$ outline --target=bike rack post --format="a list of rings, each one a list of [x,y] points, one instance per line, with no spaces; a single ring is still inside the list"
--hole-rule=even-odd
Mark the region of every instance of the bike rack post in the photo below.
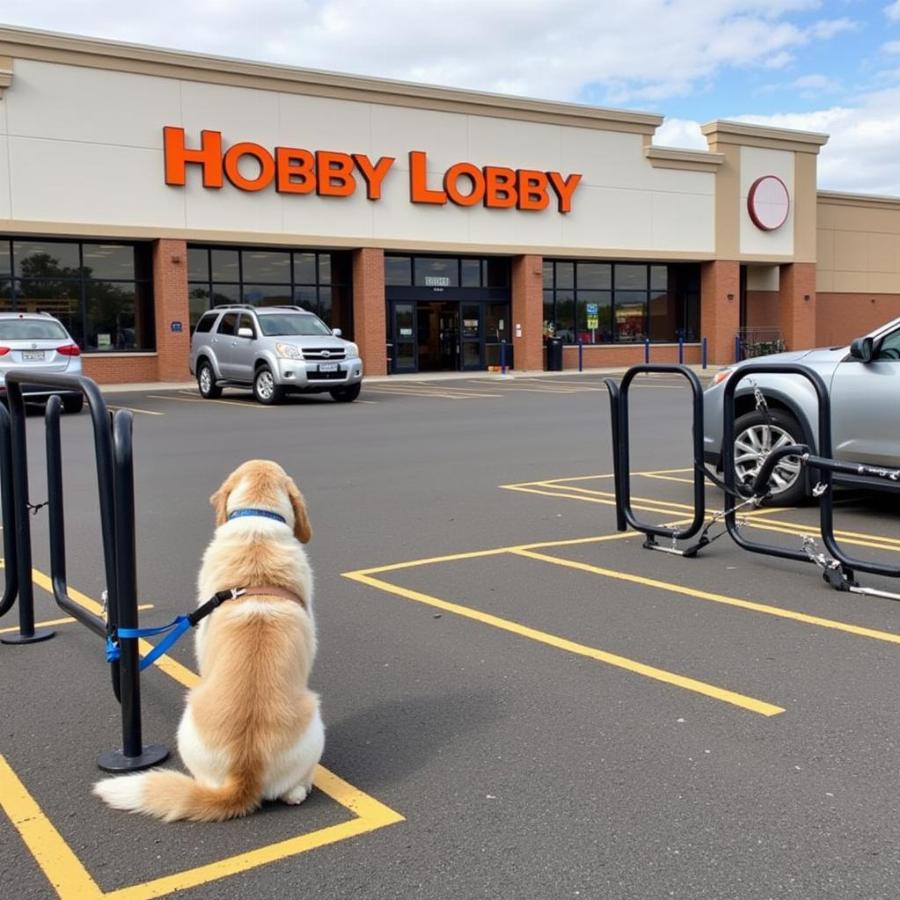
[[[610,377],[604,380],[609,392],[611,405],[614,473],[618,531],[625,531],[628,525],[646,535],[645,547],[682,555],[683,551],[659,546],[655,537],[663,537],[675,541],[688,539],[698,533],[703,526],[705,515],[705,476],[703,450],[704,433],[702,387],[696,373],[684,366],[661,364],[631,366],[618,386]],[[628,398],[630,385],[636,376],[643,373],[676,374],[686,378],[692,392],[692,431],[694,506],[692,521],[686,528],[678,529],[641,522],[635,515],[631,507],[630,476],[630,447]]]
[[[15,484],[16,542],[19,581],[20,589],[20,615],[24,597],[31,613],[32,597],[30,526],[28,518],[27,444],[25,438],[25,412],[21,382],[71,391],[80,391],[87,397],[93,428],[106,584],[108,623],[69,598],[67,585],[62,480],[60,424],[61,399],[55,394],[48,399],[46,413],[47,478],[52,590],[58,606],[104,639],[122,623],[122,627],[138,627],[133,482],[132,414],[121,409],[111,420],[100,389],[91,379],[81,376],[12,372],[6,378],[12,427],[12,473]],[[168,749],[157,744],[143,748],[141,734],[139,676],[139,659],[136,639],[120,640],[120,662],[111,666],[114,690],[122,708],[123,749],[102,754],[97,764],[108,771],[134,771],[158,764],[168,757]]]
[[[18,593],[17,557],[16,552],[13,486],[11,455],[11,435],[9,414],[5,406],[0,405],[0,504],[2,510],[4,567],[5,581],[3,594],[0,600],[0,618],[12,608]]]

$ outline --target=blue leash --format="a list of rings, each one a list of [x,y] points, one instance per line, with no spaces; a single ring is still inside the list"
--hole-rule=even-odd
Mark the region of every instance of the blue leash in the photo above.
[[[117,662],[120,657],[119,639],[135,639],[166,634],[165,638],[158,643],[140,662],[140,670],[142,671],[151,665],[181,638],[187,630],[195,626],[204,618],[225,601],[239,597],[245,592],[241,589],[230,589],[216,594],[190,614],[177,616],[171,623],[162,626],[142,628],[119,628],[107,635],[106,650],[106,659],[108,663]]]

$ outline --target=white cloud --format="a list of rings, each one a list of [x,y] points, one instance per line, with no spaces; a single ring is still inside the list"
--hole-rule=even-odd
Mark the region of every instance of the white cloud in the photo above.
[[[896,54],[900,53],[900,40],[888,41],[880,47],[881,51],[890,54]]]
[[[893,0],[895,1],[883,8],[885,15],[892,21],[900,21],[900,0]]]

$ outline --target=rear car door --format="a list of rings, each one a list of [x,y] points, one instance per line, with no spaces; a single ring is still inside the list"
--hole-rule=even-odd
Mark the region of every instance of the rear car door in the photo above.
[[[238,343],[237,330],[238,312],[229,312],[222,316],[212,340],[213,347],[219,367],[219,371],[222,378],[228,380],[241,380],[236,376],[237,366],[237,347]]]
[[[876,341],[873,360],[865,363],[848,355],[836,368],[831,385],[832,435],[833,450],[836,458],[885,467],[900,467],[900,335],[900,328]]]
[[[255,347],[258,335],[255,319],[250,313],[241,313],[238,320],[236,336],[234,340],[232,352],[233,379],[248,384],[252,384],[255,358]],[[253,337],[242,337],[239,333],[241,329],[249,329],[252,333]]]

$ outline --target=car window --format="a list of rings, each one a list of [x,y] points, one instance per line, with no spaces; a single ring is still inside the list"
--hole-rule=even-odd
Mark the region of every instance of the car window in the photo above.
[[[228,313],[223,316],[219,324],[217,331],[218,334],[227,335],[236,335],[236,324],[238,316],[236,313]]]
[[[256,338],[257,334],[254,320],[252,316],[244,312],[240,317],[238,325],[238,330],[242,328],[249,328],[253,333],[254,340]]]
[[[267,314],[259,316],[260,328],[265,336],[292,336],[331,335],[331,329],[315,315],[299,313],[285,313],[281,314]]]
[[[875,358],[878,360],[900,361],[900,329],[890,334],[883,339],[879,347],[878,352]]]
[[[50,320],[41,320],[18,319],[0,321],[0,340],[12,341],[17,340],[64,340],[68,338],[68,334],[60,323]]]
[[[202,317],[196,326],[195,333],[207,333],[211,331],[217,316],[217,314],[207,314]]]

